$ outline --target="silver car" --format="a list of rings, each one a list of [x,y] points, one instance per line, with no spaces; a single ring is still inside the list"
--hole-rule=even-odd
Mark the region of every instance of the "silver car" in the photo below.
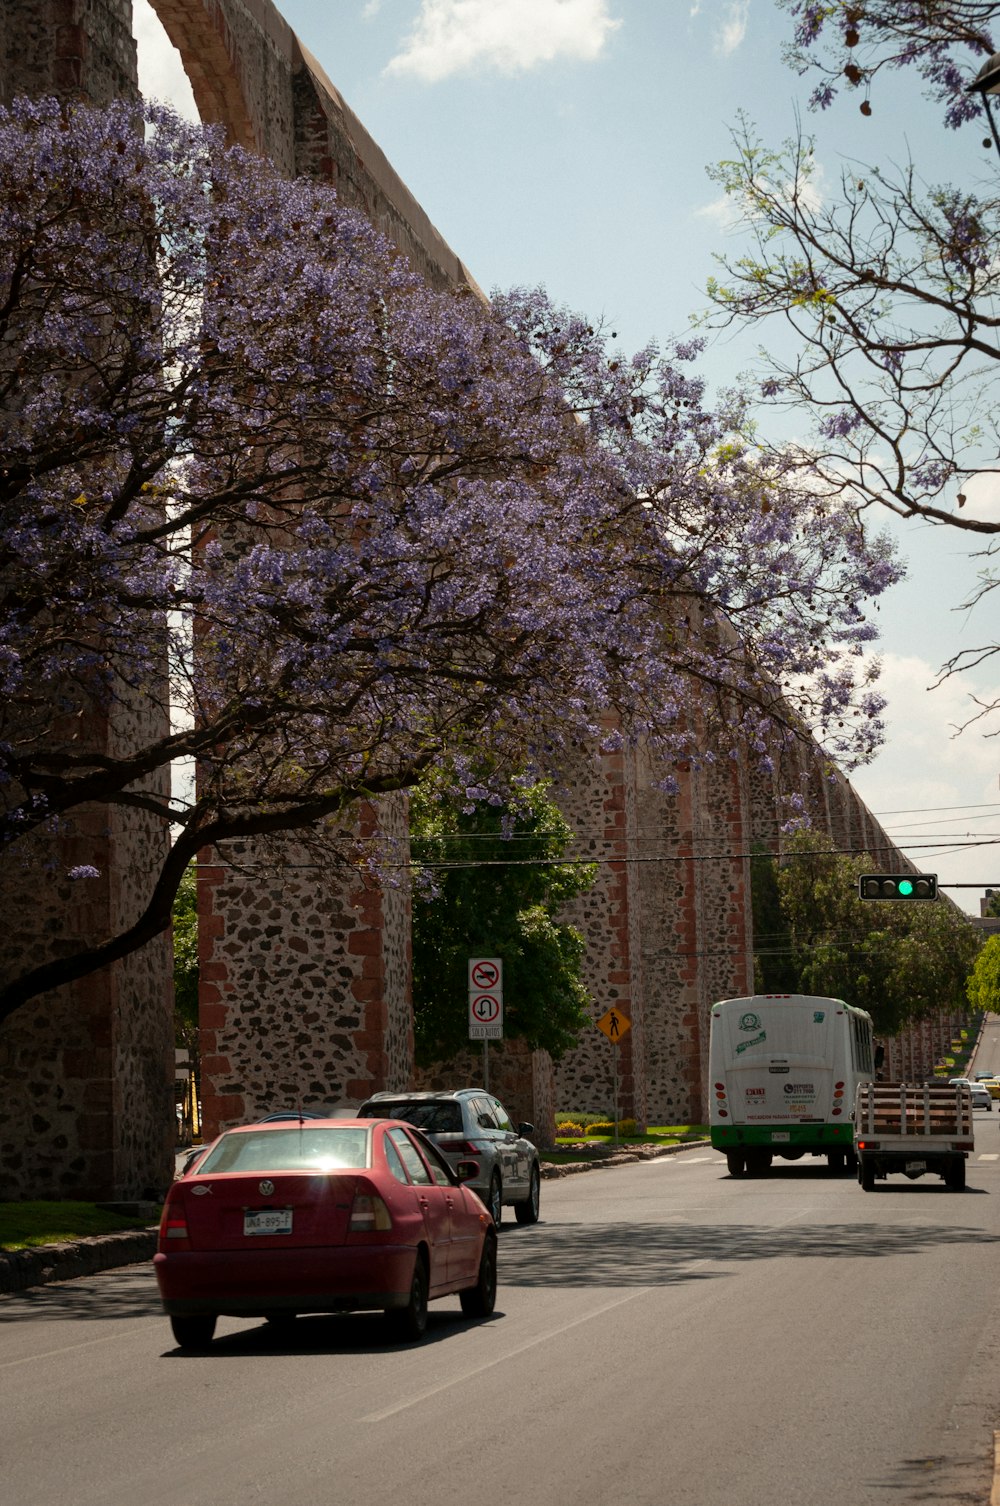
[[[473,1159],[479,1163],[479,1175],[466,1183],[480,1196],[499,1227],[504,1205],[513,1205],[518,1223],[531,1225],[539,1219],[540,1167],[537,1149],[530,1139],[535,1127],[528,1122],[514,1126],[500,1101],[482,1089],[460,1089],[451,1091],[381,1092],[373,1095],[358,1110],[359,1117],[399,1118],[418,1127],[436,1143],[453,1167],[461,1160]]]

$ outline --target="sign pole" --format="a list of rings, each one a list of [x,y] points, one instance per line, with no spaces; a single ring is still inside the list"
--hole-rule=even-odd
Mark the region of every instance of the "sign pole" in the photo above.
[[[483,1081],[484,1091],[489,1092],[489,1044],[488,1040],[484,1038],[483,1043]]]
[[[619,1142],[619,1093],[618,1050],[621,1040],[631,1027],[630,1019],[619,1009],[612,1007],[596,1023],[597,1028],[606,1036],[612,1047],[612,1072],[613,1084],[614,1144],[617,1149]]]
[[[619,1043],[616,1039],[612,1046],[613,1072],[614,1132],[614,1145],[617,1150],[619,1143],[619,1135],[618,1122],[619,1118],[618,1105],[618,1090],[619,1086],[618,1065],[618,1047]]]

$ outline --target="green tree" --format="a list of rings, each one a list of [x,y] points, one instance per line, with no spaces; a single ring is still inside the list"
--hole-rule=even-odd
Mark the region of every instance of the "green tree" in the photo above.
[[[980,946],[980,937],[963,912],[945,899],[932,903],[876,903],[860,901],[857,894],[858,876],[878,865],[867,855],[844,856],[824,851],[825,838],[806,832],[795,837],[780,867],[778,881],[782,910],[788,924],[800,991],[840,997],[869,1011],[880,1034],[894,1034],[910,1021],[942,1009],[963,1009],[966,1001],[966,982]]]
[[[750,863],[754,946],[754,990],[759,993],[796,992],[799,984],[798,967],[792,952],[790,927],[782,905],[777,863],[773,856],[761,850],[756,843]]]
[[[512,806],[477,801],[461,804],[438,786],[417,790],[411,802],[411,850],[425,884],[413,907],[413,978],[416,1060],[423,1065],[450,1058],[468,1044],[468,957],[475,955],[498,956],[504,964],[504,1034],[524,1039],[532,1049],[546,1049],[557,1060],[574,1045],[587,1021],[590,998],[580,976],[585,944],[578,930],[556,919],[560,907],[593,885],[595,865],[560,862],[573,835],[544,784],[535,784]]]
[[[967,982],[967,996],[973,1009],[994,1012],[1000,1011],[1000,936],[991,936],[986,941],[976,960]]]
[[[175,1042],[178,1047],[187,1048],[192,1054],[192,1062],[197,1060],[198,1034],[198,988],[199,978],[196,869],[193,863],[185,871],[180,881],[172,912],[174,964],[175,1024]]]

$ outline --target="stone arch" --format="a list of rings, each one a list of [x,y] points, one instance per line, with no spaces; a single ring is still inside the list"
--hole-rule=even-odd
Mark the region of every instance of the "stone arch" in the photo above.
[[[161,23],[168,38],[179,53],[191,86],[200,116],[204,122],[223,125],[230,140],[249,149],[263,150],[260,128],[253,121],[248,101],[246,71],[237,42],[238,30],[232,25],[226,0],[150,0],[151,7]]]

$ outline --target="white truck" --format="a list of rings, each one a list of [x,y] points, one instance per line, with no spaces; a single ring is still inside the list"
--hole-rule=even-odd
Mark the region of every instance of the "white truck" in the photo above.
[[[898,1172],[913,1180],[927,1173],[940,1175],[949,1189],[959,1191],[966,1186],[966,1157],[974,1148],[972,1097],[968,1085],[919,1085],[902,1082],[866,1082],[857,1086],[854,1110],[854,1147],[858,1165],[857,1178],[864,1191],[874,1190],[876,1180]]]

